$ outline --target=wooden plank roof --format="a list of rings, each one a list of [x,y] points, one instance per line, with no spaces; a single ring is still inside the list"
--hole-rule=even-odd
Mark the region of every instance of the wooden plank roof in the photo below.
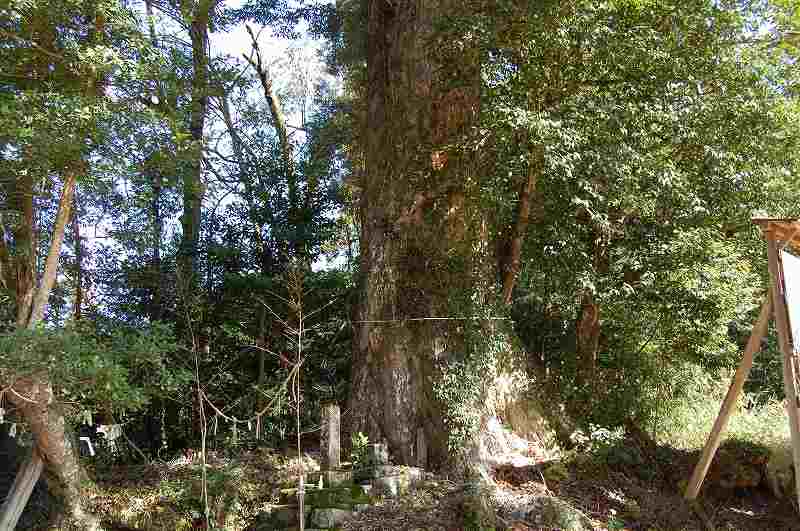
[[[775,239],[786,243],[796,252],[800,252],[800,219],[792,218],[754,218],[752,221],[760,227],[765,236],[769,233],[773,234]]]

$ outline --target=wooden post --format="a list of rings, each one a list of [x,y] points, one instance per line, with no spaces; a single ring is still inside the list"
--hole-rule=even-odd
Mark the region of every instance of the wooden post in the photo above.
[[[742,360],[736,371],[722,405],[698,462],[689,481],[684,497],[690,501],[696,499],[711,463],[720,443],[722,435],[735,406],[740,393],[753,365],[754,356],[760,349],[762,339],[766,334],[772,311],[771,296],[767,294],[761,308],[760,314],[756,323],[753,328],[744,352]]]
[[[784,360],[783,367],[783,375],[786,399],[786,408],[789,419],[795,471],[795,478],[796,498],[800,509],[800,405],[795,384],[795,372],[792,360],[794,355],[785,298],[785,289],[782,265],[777,242],[773,231],[766,232],[768,240],[768,254],[772,296],[774,303],[774,312],[780,347],[783,353]]]
[[[322,468],[325,470],[332,470],[339,469],[341,465],[340,421],[340,407],[336,404],[325,404],[322,410],[322,434],[321,438]]]
[[[42,472],[44,463],[37,449],[34,448],[31,456],[20,468],[5,501],[0,509],[0,531],[12,531],[14,530],[36,484]]]

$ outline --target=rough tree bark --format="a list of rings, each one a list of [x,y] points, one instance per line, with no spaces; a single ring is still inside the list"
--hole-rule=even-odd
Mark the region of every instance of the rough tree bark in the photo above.
[[[365,168],[360,184],[361,251],[360,306],[357,311],[347,432],[364,432],[373,440],[385,439],[393,456],[401,463],[415,464],[415,447],[426,447],[430,466],[452,465],[448,442],[450,426],[443,421],[451,412],[447,403],[436,398],[436,384],[442,368],[469,349],[469,333],[497,333],[501,325],[488,321],[458,320],[501,302],[494,286],[501,273],[490,252],[489,217],[477,191],[477,152],[445,147],[462,137],[474,124],[479,111],[480,73],[479,57],[464,35],[465,51],[441,51],[449,42],[436,42],[436,19],[465,8],[463,2],[427,0],[368,1],[367,75],[365,120],[362,131]],[[483,382],[487,398],[492,380]]]

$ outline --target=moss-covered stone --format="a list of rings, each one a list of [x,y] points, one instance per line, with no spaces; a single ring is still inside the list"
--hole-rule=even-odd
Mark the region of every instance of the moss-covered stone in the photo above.
[[[319,508],[348,507],[352,508],[353,505],[358,504],[371,503],[372,501],[362,486],[358,485],[341,486],[319,489],[310,490],[306,492],[305,499],[305,504]]]
[[[260,513],[255,520],[245,531],[257,531],[286,530],[299,527],[299,511],[297,506],[287,505],[273,506],[270,511]],[[310,515],[312,508],[307,506],[304,509],[305,519]]]
[[[590,531],[594,528],[591,521],[587,516],[564,501],[554,497],[544,497],[537,500],[540,507],[541,521],[542,525],[561,529],[564,531]]]

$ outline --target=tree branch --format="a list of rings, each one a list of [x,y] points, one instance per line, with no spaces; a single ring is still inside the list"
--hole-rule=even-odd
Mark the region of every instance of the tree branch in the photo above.
[[[17,41],[21,43],[30,45],[34,49],[57,61],[61,62],[65,61],[65,57],[47,49],[33,41],[29,40],[10,32],[0,29],[0,36]]]

